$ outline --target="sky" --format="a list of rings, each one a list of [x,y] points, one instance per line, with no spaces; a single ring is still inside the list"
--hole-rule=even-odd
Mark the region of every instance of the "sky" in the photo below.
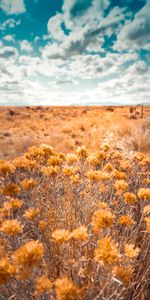
[[[115,105],[138,104],[145,103],[150,104],[150,0],[0,0],[0,105]]]

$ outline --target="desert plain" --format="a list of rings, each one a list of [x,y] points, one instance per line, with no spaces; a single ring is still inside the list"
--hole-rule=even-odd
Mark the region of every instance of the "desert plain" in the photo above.
[[[73,107],[28,106],[24,107],[0,107],[0,159],[10,159],[22,154],[31,146],[43,143],[51,145],[56,148],[57,151],[72,152],[78,146],[85,145],[92,151],[96,151],[102,144],[110,144],[114,148],[129,154],[133,151],[143,152],[148,155],[150,154],[150,106],[145,106],[143,112],[143,116],[141,119],[141,106],[137,107],[136,115],[130,112],[130,107]]]

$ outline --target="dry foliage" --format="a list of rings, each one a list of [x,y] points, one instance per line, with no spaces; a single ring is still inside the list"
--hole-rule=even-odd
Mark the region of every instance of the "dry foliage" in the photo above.
[[[102,146],[97,152],[91,154],[85,146],[78,147],[74,153],[65,154],[61,152],[56,152],[50,145],[43,145],[30,147],[23,157],[19,157],[11,161],[0,160],[0,287],[0,299],[7,299],[24,300],[28,299],[63,300],[106,300],[110,299],[119,300],[149,299],[150,257],[150,159],[142,153],[138,153],[131,159],[127,160],[118,152],[114,151],[107,145]]]
[[[136,119],[131,119],[130,116],[129,107],[47,107],[34,107],[0,107],[0,159],[12,159],[23,154],[29,147],[43,143],[52,145],[58,152],[62,151],[66,153],[74,152],[77,147],[86,144],[90,150],[96,152],[101,144],[111,144],[112,148],[120,150],[128,155],[130,154],[130,151],[138,151],[150,156],[150,107],[144,107],[144,115],[142,120],[139,114]]]

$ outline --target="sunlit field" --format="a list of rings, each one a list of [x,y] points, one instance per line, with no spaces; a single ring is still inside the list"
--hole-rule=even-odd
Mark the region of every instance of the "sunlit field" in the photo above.
[[[143,118],[140,117],[141,113],[141,108],[137,107],[136,115],[130,111],[130,107],[45,107],[38,106],[34,107],[0,107],[0,159],[11,159],[23,154],[31,145],[39,145],[43,143],[51,145],[58,151],[67,153],[73,151],[79,146],[86,145],[93,152],[99,149],[100,145],[106,144],[110,144],[113,149],[121,150],[128,155],[133,151],[142,152],[149,156],[150,152],[150,106],[144,107],[144,111]]]
[[[29,299],[62,300],[148,300],[150,288],[150,142],[150,122],[149,107],[145,108],[141,119],[139,108],[136,115],[127,107],[92,108],[88,107],[72,108],[29,107],[21,108],[9,108],[3,107],[0,111],[1,122],[0,159],[0,299],[23,300]]]

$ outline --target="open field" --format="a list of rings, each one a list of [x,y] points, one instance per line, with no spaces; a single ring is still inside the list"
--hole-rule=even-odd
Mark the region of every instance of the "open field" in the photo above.
[[[145,109],[142,120],[138,114],[136,119],[132,118],[127,107],[105,108],[90,107],[70,108],[31,107],[19,108],[2,107],[0,111],[1,132],[0,147],[0,280],[0,300],[145,300],[149,300],[150,282],[150,140],[150,130],[149,107]]]
[[[150,144],[150,107],[144,107],[144,118],[141,120],[138,114],[136,119],[130,119],[129,107],[115,107],[112,109],[104,107],[49,107],[26,107],[22,108],[6,107],[0,107],[0,158],[10,158],[22,153],[28,149],[28,147],[34,144],[47,143],[55,147],[59,151],[72,151],[78,146],[85,144],[93,151],[97,150],[101,144],[107,143],[111,143],[112,147],[118,148],[124,151],[140,151],[149,154]],[[140,108],[138,108],[138,112],[140,113]]]

